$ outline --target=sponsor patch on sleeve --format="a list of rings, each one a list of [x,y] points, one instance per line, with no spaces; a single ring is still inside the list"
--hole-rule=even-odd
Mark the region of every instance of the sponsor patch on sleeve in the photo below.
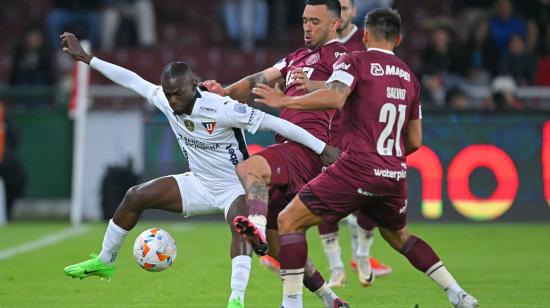
[[[246,112],[246,106],[242,104],[238,103],[237,102],[234,106],[234,111],[238,113],[245,114]]]

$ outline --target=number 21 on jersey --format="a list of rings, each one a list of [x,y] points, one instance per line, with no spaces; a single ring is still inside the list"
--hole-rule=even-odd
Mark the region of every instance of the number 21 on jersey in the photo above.
[[[400,104],[397,106],[391,103],[385,103],[380,110],[379,121],[381,123],[387,123],[380,135],[377,142],[377,152],[381,155],[386,156],[393,155],[393,150],[395,147],[395,156],[399,157],[403,155],[400,145],[401,130],[402,130],[404,124],[406,111],[406,105]],[[394,139],[390,138],[395,126],[396,131]],[[395,123],[397,117],[397,124]]]

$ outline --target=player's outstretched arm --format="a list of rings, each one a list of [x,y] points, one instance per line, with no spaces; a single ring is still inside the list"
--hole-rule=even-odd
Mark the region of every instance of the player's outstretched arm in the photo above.
[[[260,97],[254,101],[278,109],[287,108],[301,110],[317,110],[338,109],[342,108],[351,91],[349,86],[339,81],[335,80],[328,83],[327,88],[314,91],[314,92],[301,96],[285,96],[283,92],[279,90],[277,86],[274,88],[264,85],[259,85],[253,89],[252,93]]]
[[[262,130],[267,130],[275,132],[283,136],[288,139],[304,145],[320,155],[325,165],[331,164],[339,158],[340,154],[340,150],[328,145],[311,134],[304,129],[288,121],[268,114],[265,114],[260,124],[259,129]]]
[[[79,41],[73,33],[66,32],[61,35],[63,51],[70,55],[75,61],[81,61],[88,64],[93,68],[112,81],[122,86],[134,91],[143,97],[147,97],[147,96],[151,89],[156,87],[155,85],[145,80],[135,73],[127,69],[99,59],[87,53],[82,47]]]
[[[208,89],[208,91],[224,96],[228,96],[241,102],[248,102],[252,101],[252,89],[259,84],[272,84],[282,79],[283,77],[279,70],[273,67],[270,67],[261,72],[248,76],[224,88],[217,82],[213,80],[207,80],[200,84]]]

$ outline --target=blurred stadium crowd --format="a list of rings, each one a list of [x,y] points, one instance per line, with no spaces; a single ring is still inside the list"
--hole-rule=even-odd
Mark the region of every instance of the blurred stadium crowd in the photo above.
[[[59,52],[58,35],[64,31],[71,31],[91,41],[95,55],[129,68],[151,81],[156,81],[164,64],[177,58],[189,63],[200,76],[228,83],[248,73],[258,71],[276,62],[285,53],[302,45],[301,15],[303,2],[294,0],[207,0],[197,1],[149,0],[25,0],[21,1],[3,1],[0,5],[0,34],[3,38],[0,48],[0,85],[25,86],[28,91],[32,91],[28,86],[59,86],[66,90],[72,63]],[[425,110],[441,109],[462,110],[550,109],[550,0],[513,1],[509,0],[433,0],[417,1],[395,0],[355,0],[358,12],[355,22],[360,26],[366,13],[374,7],[390,6],[398,9],[403,18],[405,39],[398,52],[410,65],[419,77],[423,87],[423,104]],[[53,98],[33,101],[33,104],[49,105],[57,104]],[[99,84],[107,82],[95,75],[92,83]],[[11,101],[9,94],[1,100]]]

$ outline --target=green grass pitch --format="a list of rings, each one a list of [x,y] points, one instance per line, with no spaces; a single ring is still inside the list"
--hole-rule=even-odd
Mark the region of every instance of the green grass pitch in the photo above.
[[[230,290],[229,232],[227,226],[220,222],[182,222],[142,223],[132,230],[119,254],[116,273],[110,283],[94,277],[82,280],[67,278],[62,271],[65,266],[83,260],[92,252],[99,252],[106,224],[89,224],[87,232],[39,249],[23,253],[0,261],[0,307],[225,307]],[[477,297],[482,307],[550,307],[550,225],[506,224],[412,224],[409,230],[431,244],[465,290]],[[393,274],[376,280],[375,285],[369,288],[360,287],[355,274],[348,268],[348,286],[334,291],[350,302],[351,307],[449,307],[445,294],[421,273],[412,268],[404,257],[393,251],[378,234],[372,252],[378,258],[393,267]],[[178,255],[173,267],[162,273],[149,273],[139,268],[133,259],[131,247],[136,236],[144,229],[153,226],[164,228],[175,237],[178,247]],[[255,258],[246,296],[246,307],[279,307],[281,296],[280,278],[258,264]],[[7,249],[69,227],[61,223],[17,223],[0,228],[0,254]],[[308,232],[310,254],[322,273],[327,276],[327,264],[315,229]],[[341,224],[341,244],[346,265],[350,255],[349,238],[346,226]],[[319,300],[304,290],[305,307],[321,307]]]

